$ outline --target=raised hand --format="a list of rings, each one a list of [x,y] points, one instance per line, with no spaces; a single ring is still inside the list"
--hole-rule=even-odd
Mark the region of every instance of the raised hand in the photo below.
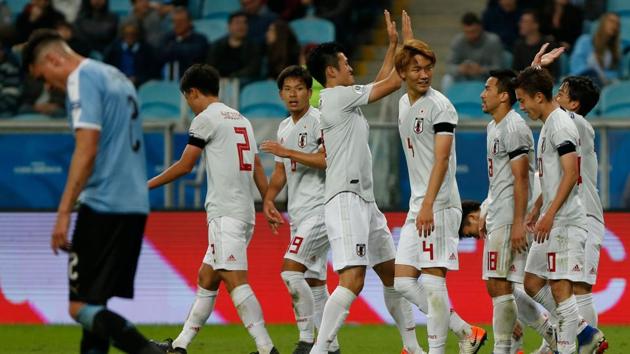
[[[395,21],[392,21],[388,10],[384,10],[384,14],[386,23],[386,25],[389,41],[390,46],[394,46],[397,45],[398,41],[398,34],[396,29],[396,25]]]
[[[545,53],[550,43],[543,44],[543,45],[535,56],[530,66],[547,66],[554,62],[566,49],[563,47],[556,48],[549,52],[550,53]]]
[[[408,14],[404,9],[402,12],[402,36],[403,42],[414,38],[411,22],[411,19]]]

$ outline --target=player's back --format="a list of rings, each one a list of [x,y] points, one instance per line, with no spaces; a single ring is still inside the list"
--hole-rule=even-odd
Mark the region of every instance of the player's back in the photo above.
[[[70,113],[71,125],[73,129],[98,129],[100,133],[97,154],[93,169],[79,200],[97,211],[120,213],[148,213],[149,209],[146,179],[146,165],[141,117],[139,116],[137,95],[133,84],[117,68],[86,58],[68,78],[67,108]]]
[[[202,138],[206,143],[203,152],[206,166],[207,178],[207,192],[205,206],[209,220],[217,217],[226,216],[232,217],[248,223],[254,224],[253,176],[255,156],[257,151],[256,143],[251,123],[237,111],[222,103],[218,102],[210,105],[201,113],[194,118],[190,128],[191,136]]]
[[[581,199],[587,214],[594,217],[603,223],[604,222],[603,213],[603,208],[599,196],[597,186],[598,161],[595,149],[594,140],[595,136],[593,126],[582,116],[573,112],[568,112],[576,126],[580,137],[580,176],[578,182],[578,186]]]

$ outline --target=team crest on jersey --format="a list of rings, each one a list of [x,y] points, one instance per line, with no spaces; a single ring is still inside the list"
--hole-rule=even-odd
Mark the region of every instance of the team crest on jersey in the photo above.
[[[542,138],[541,147],[541,152],[544,153],[545,151],[546,142],[546,138],[544,137]]]
[[[499,151],[499,139],[497,138],[495,138],[493,143],[492,152],[495,156]]]
[[[356,244],[356,252],[359,257],[363,257],[365,256],[366,248],[366,244]]]
[[[418,117],[416,117],[414,122],[413,131],[417,134],[418,134],[422,133],[423,129],[423,124],[424,118]]]
[[[306,146],[307,142],[307,132],[303,132],[298,134],[298,145],[300,148],[304,148]]]

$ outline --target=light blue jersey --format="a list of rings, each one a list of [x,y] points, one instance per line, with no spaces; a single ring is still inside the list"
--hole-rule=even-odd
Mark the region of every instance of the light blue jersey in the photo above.
[[[80,202],[99,212],[114,213],[138,213],[147,214],[149,210],[145,154],[141,119],[139,115],[136,91],[132,83],[117,68],[86,58],[69,76],[67,82],[67,109],[69,113],[71,129],[95,129],[101,131],[94,168],[79,198]]]

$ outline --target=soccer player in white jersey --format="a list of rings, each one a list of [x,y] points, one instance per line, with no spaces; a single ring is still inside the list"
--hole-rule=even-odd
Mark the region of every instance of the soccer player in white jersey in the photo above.
[[[262,197],[267,191],[267,180],[257,152],[256,142],[250,122],[237,111],[218,101],[219,73],[209,65],[195,64],[185,71],[179,86],[195,116],[189,130],[189,140],[179,160],[148,182],[149,189],[155,188],[170,182],[192,171],[201,155],[205,159],[208,189],[205,202],[208,226],[208,248],[199,271],[197,295],[180,334],[176,339],[162,344],[168,352],[185,353],[188,345],[208,319],[214,306],[220,283],[224,283],[244,325],[255,341],[259,354],[278,353],[266,330],[260,305],[247,281],[247,248],[252,236],[255,219],[253,181]]]
[[[363,288],[367,265],[373,267],[383,283],[385,303],[401,334],[405,350],[412,353],[422,353],[421,349],[417,343],[411,305],[394,288],[394,266],[395,250],[393,240],[385,218],[376,205],[373,192],[372,163],[371,153],[368,144],[369,126],[359,107],[378,100],[399,89],[402,81],[393,69],[393,62],[398,40],[395,25],[389,18],[389,13],[385,12],[388,34],[390,42],[383,65],[374,82],[367,85],[355,85],[351,67],[341,47],[335,43],[324,43],[313,49],[307,60],[307,66],[312,76],[326,87],[320,92],[321,125],[323,142],[326,155],[325,206],[325,222],[332,251],[333,267],[339,274],[339,284],[326,303],[318,336],[311,353],[326,353],[331,343],[348,314],[351,305]]]
[[[306,68],[295,65],[284,69],[277,78],[279,93],[291,115],[280,123],[277,136],[277,142],[264,142],[261,146],[261,150],[275,154],[276,162],[263,203],[263,211],[275,233],[278,225],[284,222],[274,203],[275,198],[286,185],[288,189],[288,212],[290,221],[291,235],[290,243],[284,257],[281,276],[292,298],[292,303],[299,331],[299,340],[293,354],[309,353],[314,343],[315,329],[320,327],[322,311],[329,294],[326,285],[327,257],[329,246],[324,219],[324,196],[325,162],[321,156],[316,156],[320,149],[320,111],[309,104],[309,100],[312,93],[312,77]],[[339,352],[339,346],[335,338],[328,352]]]
[[[573,282],[581,281],[584,264],[584,247],[586,239],[586,228],[585,212],[575,187],[579,177],[578,162],[579,134],[569,115],[557,106],[552,99],[553,79],[546,70],[531,66],[520,73],[516,81],[516,94],[522,110],[535,120],[542,120],[544,124],[539,137],[537,149],[537,164],[542,194],[537,198],[533,208],[526,218],[527,226],[534,235],[535,242],[531,247],[526,264],[525,287],[527,293],[551,312],[555,312],[558,318],[557,350],[561,353],[574,353],[576,349],[575,339],[577,334],[579,317],[576,300],[573,294]]]
[[[399,101],[399,130],[409,171],[412,193],[410,200],[408,217],[402,229],[395,262],[395,288],[427,315],[427,328],[430,353],[444,353],[449,325],[460,338],[460,350],[464,353],[476,353],[487,337],[483,328],[469,326],[455,312],[450,311],[446,283],[446,270],[457,270],[458,230],[461,218],[460,198],[455,177],[455,159],[454,130],[457,123],[457,114],[453,106],[445,96],[430,87],[436,56],[426,43],[412,38],[405,40],[403,47],[396,53],[395,62],[396,70],[406,83],[408,92]],[[403,25],[408,20],[403,16]]]

